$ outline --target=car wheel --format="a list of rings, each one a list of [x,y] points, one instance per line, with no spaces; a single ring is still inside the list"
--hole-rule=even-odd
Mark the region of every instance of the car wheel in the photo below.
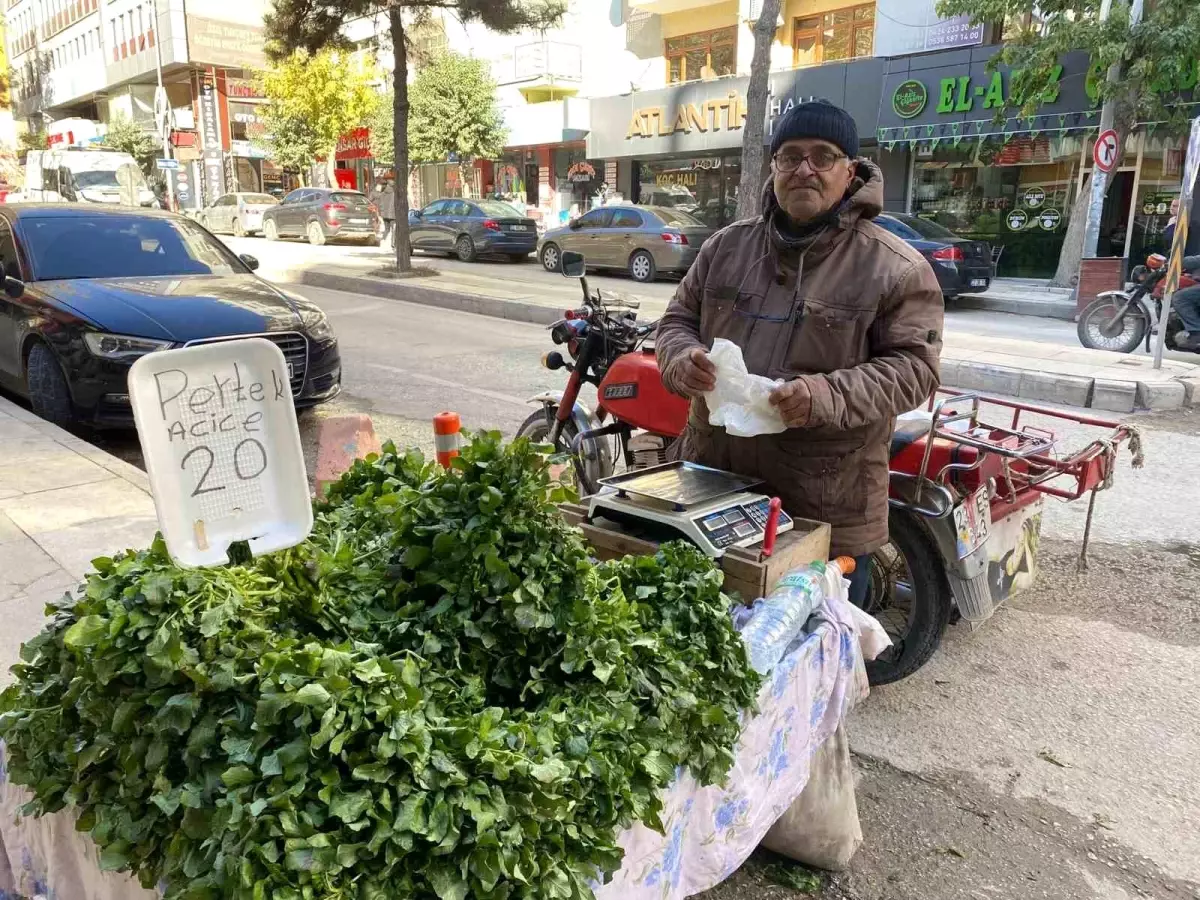
[[[50,422],[63,427],[71,425],[75,419],[73,405],[67,381],[54,355],[46,345],[38,343],[31,350],[27,361],[26,376],[30,400],[34,413]]]
[[[319,222],[314,221],[309,223],[307,230],[307,234],[308,242],[314,246],[322,246],[326,244],[326,237],[322,227]]]
[[[232,230],[233,235],[240,238],[246,236],[246,231],[240,219],[235,217],[233,221]]]
[[[473,262],[477,257],[476,250],[473,241],[469,235],[462,235],[457,240],[455,246],[455,254],[460,261],[465,262]]]
[[[264,237],[269,241],[277,241],[279,238],[278,229],[274,220],[268,220],[264,223],[263,230]]]
[[[644,283],[655,281],[657,273],[655,263],[650,253],[644,250],[638,250],[631,255],[628,266],[630,276],[637,282]]]
[[[559,248],[554,243],[547,243],[543,248],[541,252],[541,262],[545,270],[551,272],[561,272],[561,254]]]

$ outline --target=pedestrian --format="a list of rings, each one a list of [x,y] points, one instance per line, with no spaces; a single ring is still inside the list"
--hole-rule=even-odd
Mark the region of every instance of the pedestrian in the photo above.
[[[1165,255],[1169,257],[1172,253],[1175,233],[1180,209],[1180,199],[1178,196],[1172,199],[1170,206],[1170,217],[1163,231],[1163,238],[1166,246]]]
[[[381,181],[376,186],[376,191],[371,195],[383,221],[383,231],[380,242],[386,244],[390,237],[394,236],[395,216],[395,205],[394,186]]]
[[[658,362],[667,388],[692,400],[688,425],[677,452],[682,458],[764,480],[791,515],[827,522],[832,526],[832,554],[857,557],[850,597],[861,606],[869,584],[869,555],[887,542],[890,443],[897,414],[919,407],[937,386],[944,310],[941,290],[931,268],[921,255],[871,220],[883,210],[882,172],[874,162],[858,157],[859,139],[853,117],[825,100],[799,104],[777,121],[771,140],[771,175],[763,189],[763,212],[758,216],[733,223],[707,240],[659,324],[656,336]],[[740,345],[749,372],[782,381],[769,395],[787,427],[783,433],[742,439],[710,424],[704,394],[713,389],[715,369],[705,354],[717,337]]]

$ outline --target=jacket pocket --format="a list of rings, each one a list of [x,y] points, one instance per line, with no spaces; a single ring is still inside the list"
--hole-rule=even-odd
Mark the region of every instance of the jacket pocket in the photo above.
[[[824,312],[806,312],[793,328],[792,336],[783,358],[784,374],[827,373],[854,366],[861,362],[860,338],[860,324],[857,317],[850,313],[839,316]]]
[[[865,451],[861,448],[840,455],[818,456],[801,456],[781,445],[779,449],[781,455],[775,468],[781,476],[770,485],[779,492],[789,513],[836,525],[859,522],[866,516],[872,487],[864,476]]]
[[[750,303],[750,308],[756,308],[754,304],[761,304],[762,298],[738,293],[733,285],[711,285],[704,288],[700,331],[702,340],[710,349],[715,338],[724,338],[742,346],[748,335],[752,320],[736,313],[739,301],[744,305]]]

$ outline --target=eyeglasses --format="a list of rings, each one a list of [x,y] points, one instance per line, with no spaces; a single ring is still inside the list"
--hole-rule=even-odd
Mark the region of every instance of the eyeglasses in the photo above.
[[[784,174],[789,174],[796,171],[807,160],[812,171],[821,173],[829,171],[838,160],[848,158],[845,154],[823,148],[818,148],[808,153],[785,153],[777,154],[772,157],[777,171]]]

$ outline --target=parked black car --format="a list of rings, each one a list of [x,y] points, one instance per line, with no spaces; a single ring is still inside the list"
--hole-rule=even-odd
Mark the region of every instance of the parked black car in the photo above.
[[[505,203],[493,200],[466,200],[453,198],[434,201],[423,209],[410,211],[408,219],[411,245],[413,249],[448,252],[465,262],[473,261],[481,254],[504,254],[516,261],[523,260],[536,250],[538,238],[536,222]]]
[[[876,223],[904,240],[920,252],[930,263],[937,277],[945,299],[952,299],[960,294],[985,292],[990,286],[993,276],[992,250],[989,243],[962,238],[935,222],[909,215],[890,213],[876,217]]]
[[[236,256],[195,222],[171,213],[88,205],[0,204],[0,258],[5,278],[0,300],[0,385],[28,397],[35,412],[54,423],[128,427],[134,425],[126,381],[129,368],[137,358],[154,351],[242,336],[262,336],[279,345],[287,361],[294,401],[299,408],[331,399],[341,388],[339,347],[324,313],[307,299],[278,290],[252,273],[259,263],[249,255]]]
[[[306,237],[310,244],[319,246],[333,240],[352,240],[364,242],[371,246],[378,246],[380,223],[378,213],[362,192],[337,188],[317,188],[308,187],[296,189],[287,194],[279,204],[266,210],[262,218],[263,235],[269,240],[277,240],[284,237]]]

